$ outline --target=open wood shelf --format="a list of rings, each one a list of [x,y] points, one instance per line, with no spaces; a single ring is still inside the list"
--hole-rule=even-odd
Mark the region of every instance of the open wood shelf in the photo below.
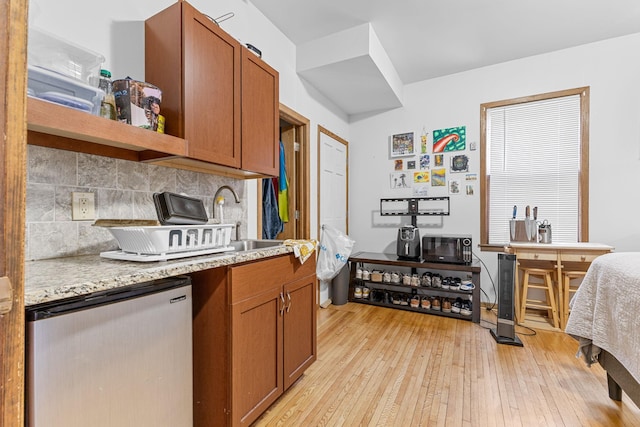
[[[437,288],[431,287],[406,285],[401,283],[383,282],[379,282],[361,279],[356,279],[361,281],[362,284],[370,288],[376,288],[387,289],[402,293],[412,293],[412,290],[428,290],[431,294],[436,295],[440,293],[445,295],[454,294],[472,296],[472,291],[467,291],[456,289]],[[417,292],[420,296],[424,294]]]
[[[416,308],[409,306],[379,302],[372,301],[367,299],[361,299],[355,298],[350,300],[351,302],[370,305],[389,308],[422,313],[441,316],[454,318],[459,319],[472,321],[473,320],[471,315],[467,316],[455,313],[449,313],[441,311],[430,309]],[[474,311],[477,308],[473,307]]]
[[[172,156],[187,156],[187,141],[167,134],[162,134],[116,121],[107,119],[50,102],[34,98],[28,96],[27,105],[27,116],[28,142],[37,145],[53,145],[54,138],[38,136],[45,135],[61,137],[64,145],[68,145],[70,140],[75,140],[76,144],[89,143],[93,150],[99,150],[96,146],[110,147],[119,150],[127,150],[135,152],[150,150]],[[42,144],[37,142],[46,141]]]
[[[155,132],[116,121],[107,119],[50,102],[27,96],[27,114],[28,144],[127,160],[151,163],[164,166],[242,179],[263,177],[264,175],[232,168],[187,157],[188,141],[174,136]]]

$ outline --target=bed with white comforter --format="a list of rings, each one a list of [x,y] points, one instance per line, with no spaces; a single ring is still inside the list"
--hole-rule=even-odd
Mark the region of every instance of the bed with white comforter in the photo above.
[[[589,268],[582,282],[570,304],[571,312],[565,331],[579,341],[579,349],[588,365],[598,362],[607,370],[609,382],[609,396],[620,401],[620,386],[640,407],[640,252],[622,252],[603,255],[595,259]]]

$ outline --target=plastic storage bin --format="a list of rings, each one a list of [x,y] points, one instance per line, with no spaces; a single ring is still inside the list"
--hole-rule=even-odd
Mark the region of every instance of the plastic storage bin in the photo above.
[[[104,91],[96,87],[91,86],[73,78],[48,70],[36,66],[28,65],[28,93],[33,96],[83,111],[91,112],[92,114],[99,115],[101,102],[105,95]]]
[[[84,82],[93,86],[97,86],[100,70],[105,60],[104,56],[39,29],[30,26],[28,40],[28,64],[44,68]]]

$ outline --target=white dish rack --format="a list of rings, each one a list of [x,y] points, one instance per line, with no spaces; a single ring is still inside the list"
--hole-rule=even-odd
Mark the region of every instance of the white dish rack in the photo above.
[[[205,225],[179,225],[107,227],[118,243],[121,250],[117,251],[101,252],[101,257],[134,261],[151,261],[166,260],[229,251],[234,249],[230,245],[231,237],[235,224],[207,224]]]

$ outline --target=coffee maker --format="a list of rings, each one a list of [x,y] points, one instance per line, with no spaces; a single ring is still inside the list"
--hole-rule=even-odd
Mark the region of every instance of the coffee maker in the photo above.
[[[397,246],[397,255],[400,259],[415,260],[419,260],[421,255],[421,241],[418,228],[414,225],[404,225],[398,229]]]

